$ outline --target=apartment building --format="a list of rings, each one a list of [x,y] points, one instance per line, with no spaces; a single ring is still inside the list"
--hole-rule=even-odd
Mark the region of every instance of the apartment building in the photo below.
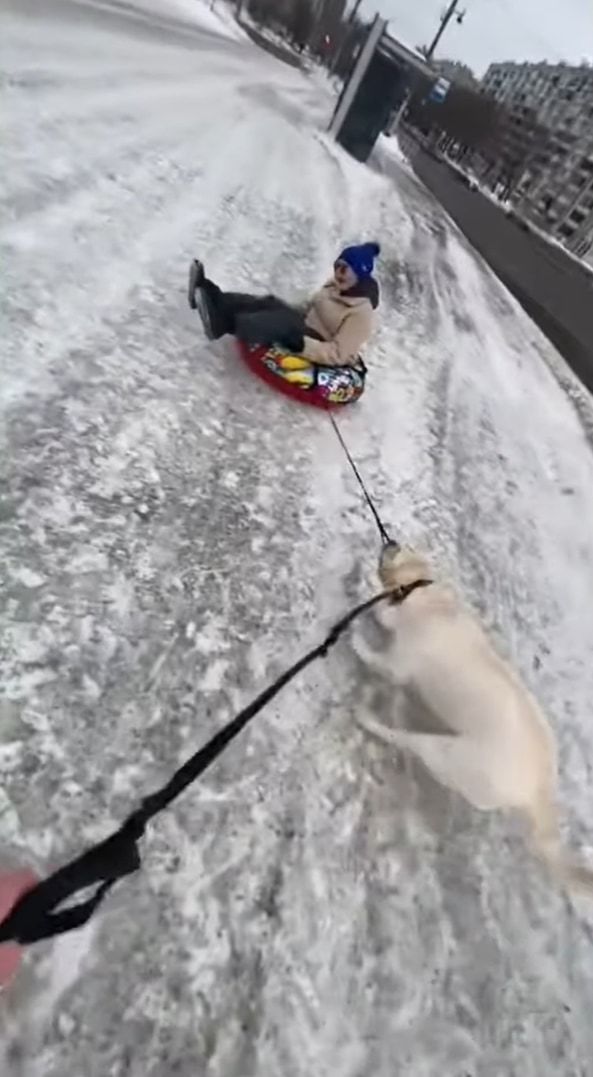
[[[520,211],[580,256],[591,254],[593,247],[593,67],[587,65],[573,66],[562,64],[505,62],[490,65],[482,82],[482,89],[506,107],[513,121],[537,127],[537,137],[532,138],[521,175],[514,187],[513,200]]]

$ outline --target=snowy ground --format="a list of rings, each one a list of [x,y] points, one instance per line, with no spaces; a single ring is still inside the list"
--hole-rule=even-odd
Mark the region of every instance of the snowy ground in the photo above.
[[[104,0],[110,7],[129,9],[151,17],[164,18],[192,24],[208,32],[229,37],[236,40],[245,40],[246,35],[235,21],[232,0],[181,0]]]
[[[286,401],[256,382],[225,347],[207,348],[185,298],[186,263],[197,252],[223,284],[292,293],[318,284],[341,243],[363,236],[382,240],[382,325],[370,352],[370,389],[341,425],[387,518],[401,535],[430,548],[462,588],[544,705],[558,734],[567,835],[576,846],[591,844],[593,809],[593,473],[591,405],[551,348],[416,181],[394,165],[395,179],[353,163],[320,133],[331,106],[317,84],[247,44],[79,4],[17,0],[3,6],[4,122],[1,251],[4,266],[1,485],[2,658],[0,835],[6,862],[26,861],[42,872],[98,837],[355,600],[371,593],[377,538],[326,417]],[[358,732],[353,719],[364,676],[347,643],[285,691],[199,785],[149,831],[143,873],[118,887],[90,929],[35,949],[1,1009],[0,1070],[7,1077],[511,1077],[583,1077],[593,1055],[593,918],[550,888],[513,819],[481,816],[436,786],[420,768],[394,760]]]

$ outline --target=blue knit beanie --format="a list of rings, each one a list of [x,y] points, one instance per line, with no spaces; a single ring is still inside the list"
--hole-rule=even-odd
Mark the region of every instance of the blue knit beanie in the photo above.
[[[372,275],[374,268],[374,259],[380,254],[380,247],[378,243],[371,242],[363,244],[347,247],[342,251],[337,260],[346,263],[353,271],[360,280],[368,278]]]

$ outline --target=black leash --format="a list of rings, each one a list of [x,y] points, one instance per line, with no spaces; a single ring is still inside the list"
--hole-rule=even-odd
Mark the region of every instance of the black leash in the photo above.
[[[213,763],[226,747],[261,710],[300,672],[317,659],[323,657],[356,618],[379,603],[389,598],[395,603],[401,602],[418,587],[425,586],[429,581],[422,580],[399,590],[385,591],[358,605],[336,623],[322,642],[297,661],[222,728],[178,769],[164,786],[144,799],[139,806],[114,833],[62,867],[23,895],[0,924],[0,942],[33,943],[80,927],[88,921],[116,881],[142,867],[138,843],[144,835],[148,822],[172,802]],[[58,911],[64,902],[91,886],[96,886],[95,893],[86,900]]]
[[[328,414],[336,434],[353,471],[361,488],[363,494],[376,522],[382,541],[385,546],[390,545],[398,545],[389,535],[386,528],[381,519],[378,511],[367,489],[356,464],[348,448],[332,412],[328,410]]]

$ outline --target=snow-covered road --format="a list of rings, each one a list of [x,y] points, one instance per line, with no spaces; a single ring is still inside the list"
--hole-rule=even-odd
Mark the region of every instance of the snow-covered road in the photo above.
[[[381,240],[382,325],[369,355],[370,385],[363,401],[339,419],[382,510],[399,534],[430,549],[452,574],[544,705],[558,735],[567,838],[583,847],[593,842],[593,408],[555,353],[406,168],[390,160],[370,170],[348,159],[322,132],[333,103],[320,78],[302,75],[246,43],[192,28],[176,2],[166,18],[64,0],[5,2],[3,8],[2,296],[0,534],[2,641],[0,853],[44,871],[97,838],[354,601],[371,593],[378,540],[329,423],[321,413],[292,405],[254,380],[225,346],[207,347],[185,298],[186,264],[197,253],[224,285],[294,294],[317,286],[343,243],[363,237]],[[0,1004],[0,1072],[18,1077],[583,1077],[593,1055],[593,916],[552,890],[513,819],[481,816],[360,734],[353,719],[364,676],[347,642],[270,706],[209,774],[149,830],[143,872],[117,887],[91,928],[34,950],[12,991]]]

